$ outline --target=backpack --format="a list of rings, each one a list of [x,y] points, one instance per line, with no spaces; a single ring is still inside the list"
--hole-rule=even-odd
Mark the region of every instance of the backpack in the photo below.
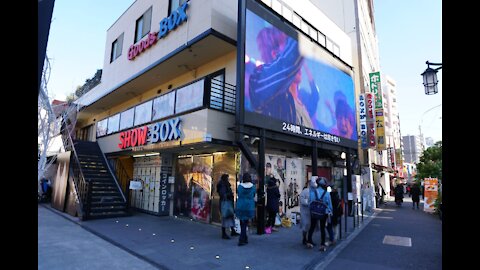
[[[323,198],[326,193],[326,191],[325,190],[320,199],[318,199],[318,194],[316,189],[315,192],[316,200],[312,201],[310,204],[310,212],[312,217],[316,219],[320,219],[322,217],[326,215],[327,209],[327,205],[323,200]]]

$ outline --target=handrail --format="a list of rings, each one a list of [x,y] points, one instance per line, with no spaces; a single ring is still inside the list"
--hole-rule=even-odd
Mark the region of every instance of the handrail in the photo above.
[[[89,213],[89,207],[90,202],[88,193],[91,192],[90,185],[89,181],[86,180],[84,176],[78,156],[74,146],[73,140],[68,131],[67,130],[66,135],[67,139],[73,153],[70,160],[70,166],[69,166],[72,171],[72,176],[75,189],[78,198],[80,196],[79,203],[80,210],[82,213],[82,218],[87,220]],[[80,179],[76,177],[75,169],[74,165],[77,165]],[[72,157],[74,157],[74,162],[72,162]],[[66,150],[70,148],[65,147]],[[86,189],[86,194],[84,193]]]
[[[105,155],[101,149],[100,150],[100,151],[102,154],[104,160],[110,173],[114,179],[118,189],[119,189],[120,193],[122,196],[125,202],[127,202],[127,201],[122,189],[119,184],[116,176],[113,172]],[[99,148],[100,148],[97,142],[96,143]]]

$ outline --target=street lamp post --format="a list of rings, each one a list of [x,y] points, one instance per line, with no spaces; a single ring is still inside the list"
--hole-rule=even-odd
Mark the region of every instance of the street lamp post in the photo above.
[[[438,81],[436,73],[442,68],[442,63],[431,63],[427,61],[426,60],[427,68],[421,75],[423,76],[423,84],[425,88],[425,93],[426,95],[430,95],[438,93],[438,91],[437,87]],[[434,69],[429,67],[431,66],[429,65],[436,66],[441,66],[439,67]]]

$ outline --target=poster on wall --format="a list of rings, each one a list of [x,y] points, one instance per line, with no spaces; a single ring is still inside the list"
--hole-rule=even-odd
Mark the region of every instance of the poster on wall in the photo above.
[[[265,185],[267,186],[270,175],[273,175],[277,180],[279,187],[280,196],[279,210],[279,214],[282,215],[285,211],[286,202],[285,191],[286,193],[285,186],[286,188],[285,179],[285,156],[270,155],[266,154],[265,157]]]
[[[285,181],[286,191],[286,212],[289,217],[291,213],[296,212],[300,212],[299,200],[299,196],[304,186],[306,181],[305,181],[303,165],[303,160],[299,158],[286,158],[286,177]]]
[[[191,172],[186,178],[191,180],[189,180],[190,184],[189,184],[191,192],[191,216],[193,219],[208,222],[210,221],[210,212],[212,180],[212,170],[213,156],[209,156],[203,157],[193,156],[193,164]]]
[[[436,178],[425,178],[424,181],[424,211],[427,212],[434,212],[435,210],[434,204],[438,196],[438,179]]]

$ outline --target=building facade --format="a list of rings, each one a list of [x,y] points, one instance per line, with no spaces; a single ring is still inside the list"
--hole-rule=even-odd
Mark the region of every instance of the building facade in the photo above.
[[[198,1],[164,0],[160,1],[144,0],[134,2],[113,24],[107,31],[104,62],[100,83],[77,100],[79,108],[76,125],[76,140],[97,142],[116,174],[123,192],[127,194],[130,205],[138,210],[157,215],[172,215],[188,217],[207,223],[220,223],[219,202],[216,186],[222,174],[228,173],[234,190],[245,172],[251,173],[259,193],[257,219],[262,230],[265,199],[263,185],[271,175],[279,180],[281,196],[281,211],[290,215],[299,215],[299,193],[311,175],[323,176],[338,187],[344,199],[352,190],[351,179],[357,150],[357,135],[354,79],[351,38],[309,1],[302,5],[295,1],[258,1],[210,0]],[[288,88],[282,88],[272,95],[253,99],[251,95],[263,95],[262,86],[264,79],[254,80],[248,77],[262,76],[260,72],[273,65],[270,58],[280,59],[276,63],[293,56],[295,53],[279,57],[279,50],[262,51],[273,42],[260,47],[261,35],[266,35],[270,33],[278,38],[274,42],[283,42],[278,49],[286,49],[298,45],[297,60],[283,67],[292,68],[293,75],[282,76]],[[339,113],[340,103],[345,104],[349,115],[350,132],[342,133],[339,122],[335,118]],[[299,93],[319,94],[314,105],[299,105]],[[268,105],[280,92],[290,101],[279,99]],[[140,185],[141,189],[130,189],[130,182]],[[284,108],[294,108],[297,114],[291,115]],[[340,81],[342,85],[335,85],[332,81]],[[290,88],[296,81],[297,89]]]
[[[421,141],[419,137],[415,135],[408,135],[402,137],[404,148],[404,154],[405,162],[408,163],[412,163],[416,164],[420,162],[420,157],[423,151]]]

